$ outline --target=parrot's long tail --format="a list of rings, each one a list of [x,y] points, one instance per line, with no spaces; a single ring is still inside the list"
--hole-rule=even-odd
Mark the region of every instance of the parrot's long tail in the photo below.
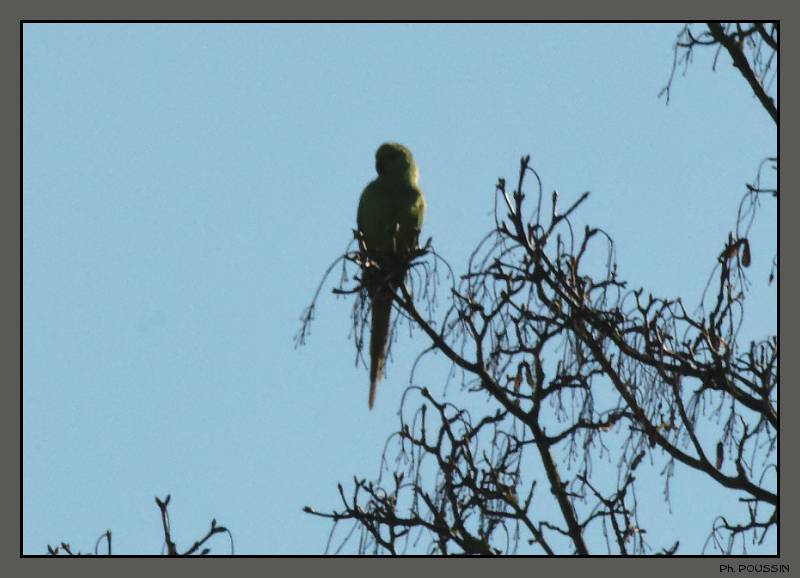
[[[388,287],[381,287],[373,294],[372,301],[371,336],[370,341],[370,358],[371,362],[370,373],[369,408],[372,409],[374,402],[377,383],[381,380],[388,335],[392,301],[392,293]]]

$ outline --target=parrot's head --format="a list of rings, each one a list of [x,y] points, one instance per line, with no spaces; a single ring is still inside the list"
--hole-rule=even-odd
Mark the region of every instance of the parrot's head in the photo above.
[[[376,169],[378,174],[382,176],[387,176],[408,178],[416,184],[418,176],[417,168],[411,152],[408,148],[400,144],[391,142],[382,144],[376,152]]]

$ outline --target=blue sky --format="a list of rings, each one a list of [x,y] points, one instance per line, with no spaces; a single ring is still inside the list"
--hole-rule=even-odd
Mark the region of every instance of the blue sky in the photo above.
[[[593,191],[578,220],[601,226],[615,238],[621,276],[646,290],[696,303],[729,230],[735,225],[737,205],[762,158],[777,151],[774,124],[724,57],[713,74],[710,54],[698,55],[686,78],[677,78],[669,107],[657,96],[669,76],[676,25],[371,25],[25,24],[23,51],[23,553],[43,553],[47,544],[65,540],[86,551],[110,527],[117,553],[159,553],[161,523],[152,497],[172,493],[172,526],[178,542],[187,544],[204,533],[212,516],[233,531],[238,553],[320,553],[330,526],[301,512],[302,505],[337,506],[336,482],[376,475],[385,439],[398,425],[396,412],[414,358],[427,344],[422,334],[400,336],[373,412],[367,412],[367,370],[354,366],[354,346],[348,339],[350,303],[323,293],[308,345],[295,350],[293,338],[322,273],[350,242],[358,197],[374,173],[373,152],[385,140],[401,141],[414,151],[428,205],[423,237],[432,236],[437,250],[460,272],[475,244],[492,225],[493,189],[498,177],[514,178],[521,154],[530,154],[547,190],[558,189],[564,202]],[[768,200],[752,233],[754,288],[744,334],[760,337],[777,330],[775,286],[765,287],[770,263],[776,251],[776,207]],[[681,530],[682,544],[702,544],[719,504],[710,499],[691,506],[695,525]],[[673,496],[685,501],[703,481],[679,470]],[[664,529],[651,528],[651,541],[664,546],[675,533],[668,518]],[[763,549],[775,551],[774,534]],[[214,552],[228,551],[220,539]]]

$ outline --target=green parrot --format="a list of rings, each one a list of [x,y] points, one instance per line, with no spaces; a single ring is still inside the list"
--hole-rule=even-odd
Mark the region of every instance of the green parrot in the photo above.
[[[362,191],[357,214],[357,224],[370,258],[381,267],[383,275],[365,275],[365,281],[372,303],[371,317],[369,409],[373,407],[377,382],[381,379],[389,330],[393,286],[403,282],[407,263],[403,258],[416,248],[425,210],[425,200],[417,184],[418,171],[410,149],[396,143],[386,143],[379,146],[375,156],[378,176]]]

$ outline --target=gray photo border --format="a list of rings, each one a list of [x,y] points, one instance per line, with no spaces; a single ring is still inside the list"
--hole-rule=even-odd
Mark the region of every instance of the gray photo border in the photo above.
[[[394,20],[671,20],[752,18],[780,19],[785,38],[786,20],[792,30],[788,6],[766,8],[754,2],[716,1],[699,8],[696,3],[680,2],[647,6],[640,2],[593,3],[588,0],[550,5],[506,1],[452,0],[437,2],[376,3],[365,0],[294,2],[260,4],[229,0],[223,3],[210,0],[122,3],[81,0],[67,3],[54,0],[31,2],[14,1],[3,3],[12,18],[4,18],[4,44],[11,45],[3,53],[19,89],[3,91],[6,126],[6,150],[2,157],[11,192],[3,197],[7,207],[2,213],[8,224],[1,229],[11,242],[3,244],[11,272],[2,287],[12,329],[2,350],[9,359],[2,365],[11,375],[4,411],[13,414],[2,422],[9,431],[5,443],[14,445],[7,453],[18,466],[20,475],[3,476],[5,503],[14,500],[17,508],[9,507],[1,543],[10,551],[4,556],[5,576],[41,575],[46,572],[82,576],[131,574],[138,577],[142,571],[185,572],[212,576],[232,570],[250,575],[341,574],[345,576],[390,572],[404,577],[411,573],[454,573],[458,576],[503,572],[512,575],[560,571],[584,575],[612,572],[614,576],[699,574],[704,575],[723,573],[720,565],[792,563],[797,524],[794,492],[781,492],[780,558],[705,557],[655,558],[506,558],[498,560],[476,559],[405,558],[401,559],[298,557],[253,557],[217,558],[182,563],[172,559],[127,557],[93,559],[61,558],[69,563],[21,555],[21,396],[22,378],[21,355],[21,239],[21,20]],[[790,194],[779,201],[779,247],[793,247],[799,230],[783,226],[787,212],[791,214],[798,201]],[[793,343],[796,335],[793,323],[780,323],[795,318],[797,306],[790,302],[781,310],[779,301],[779,337]],[[780,468],[780,487],[787,488],[798,477],[791,451],[784,453]],[[796,286],[795,271],[779,267],[778,292]],[[789,192],[795,174],[791,163],[781,164],[782,189]],[[795,94],[793,74],[780,75],[780,96]],[[796,375],[796,364],[792,355],[780,362],[781,377]],[[781,440],[794,439],[797,423],[785,419],[780,431]],[[796,393],[790,378],[788,388],[782,390],[783,404],[792,407]],[[794,150],[783,147],[787,134],[779,130],[779,150]],[[793,50],[792,37],[783,46]],[[794,114],[789,110],[790,127]]]

